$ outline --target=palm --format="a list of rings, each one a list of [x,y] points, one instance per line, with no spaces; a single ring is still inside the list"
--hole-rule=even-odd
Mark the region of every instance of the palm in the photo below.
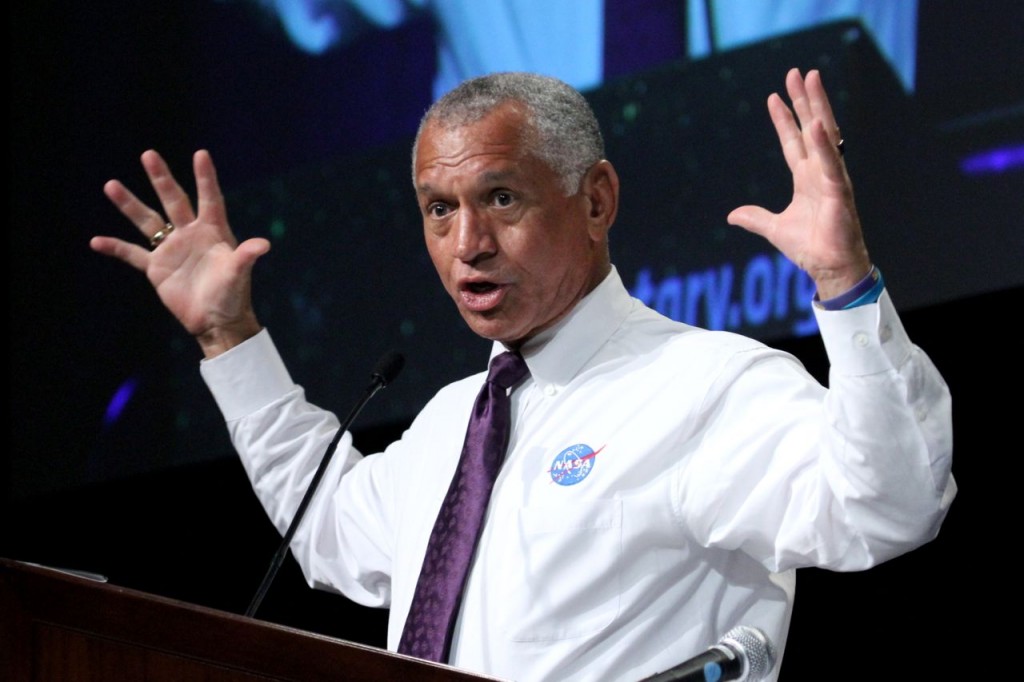
[[[218,238],[213,227],[198,220],[180,229],[189,233],[190,241],[170,240],[152,253],[145,273],[165,306],[178,318],[189,333],[196,335],[229,322],[243,313],[242,302],[247,300],[248,284],[240,281],[238,274],[239,264],[233,243]]]

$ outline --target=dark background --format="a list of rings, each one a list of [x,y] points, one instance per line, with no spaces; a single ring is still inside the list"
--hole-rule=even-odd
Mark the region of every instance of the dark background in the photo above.
[[[104,181],[117,176],[147,197],[137,156],[148,147],[162,151],[189,190],[191,152],[204,146],[214,153],[238,234],[271,236],[275,249],[257,266],[256,299],[296,378],[321,403],[341,413],[353,404],[380,352],[397,346],[409,356],[408,368],[361,416],[356,443],[369,452],[394,438],[422,400],[445,381],[480,368],[488,348],[463,329],[423,258],[407,172],[408,141],[430,96],[430,25],[426,19],[380,35],[374,47],[354,46],[319,59],[299,54],[241,4],[188,0],[171,6],[106,0],[87,4],[59,3],[12,8],[11,179],[11,440],[4,456],[0,556],[103,573],[114,583],[241,614],[258,586],[279,539],[259,506],[233,454],[215,405],[198,378],[199,350],[168,315],[138,272],[93,254],[86,243],[94,233],[137,237],[101,194]],[[919,550],[864,573],[846,574],[803,570],[782,679],[895,679],[910,670],[939,677],[988,643],[993,608],[1011,597],[999,582],[1012,540],[1013,460],[1022,451],[1009,426],[1022,378],[1014,342],[1024,273],[1022,168],[991,176],[963,176],[956,163],[972,152],[1024,143],[1023,13],[1017,2],[966,3],[921,1],[917,91],[901,94],[863,36],[850,39],[847,26],[828,27],[691,64],[662,50],[630,56],[629,67],[589,96],[603,121],[611,157],[624,177],[623,216],[613,232],[613,255],[626,279],[645,266],[664,276],[675,268],[714,265],[717,252],[750,257],[761,247],[705,227],[751,196],[768,205],[783,200],[763,96],[781,86],[785,65],[822,68],[849,141],[848,156],[873,253],[885,272],[907,328],[944,374],[954,396],[955,472],[961,490],[939,538]],[[260,618],[383,647],[386,614],[307,588],[289,557],[260,610]],[[762,330],[765,339],[796,354],[826,382],[825,356],[817,337],[791,337],[782,328]],[[626,106],[642,112],[636,132],[669,135],[665,140],[619,134]],[[104,421],[110,397],[126,385],[135,389],[120,419]],[[667,196],[667,208],[644,209],[646,195]],[[370,71],[379,86],[370,90],[353,74]],[[682,265],[664,253],[701,253]]]

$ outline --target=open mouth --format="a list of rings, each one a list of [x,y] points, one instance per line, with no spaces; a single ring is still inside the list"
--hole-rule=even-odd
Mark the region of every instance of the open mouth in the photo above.
[[[497,288],[496,284],[489,282],[474,282],[466,285],[465,289],[471,293],[476,294],[480,294],[490,292]]]
[[[499,283],[479,281],[481,282],[467,282],[462,285],[460,292],[461,304],[465,309],[476,312],[486,312],[496,307],[503,299],[507,288]]]

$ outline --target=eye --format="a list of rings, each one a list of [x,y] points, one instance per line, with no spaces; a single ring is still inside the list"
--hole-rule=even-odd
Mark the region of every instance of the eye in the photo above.
[[[494,204],[500,207],[506,207],[512,204],[514,200],[512,193],[505,191],[497,191],[493,193],[492,198]]]
[[[446,204],[441,202],[431,202],[426,209],[426,213],[433,218],[440,218],[445,216],[450,211],[450,207]]]

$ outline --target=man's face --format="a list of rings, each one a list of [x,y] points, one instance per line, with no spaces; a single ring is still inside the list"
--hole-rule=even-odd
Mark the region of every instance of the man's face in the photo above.
[[[559,178],[544,162],[527,152],[521,136],[525,117],[507,103],[476,123],[448,130],[432,123],[425,128],[418,143],[415,171],[416,194],[423,218],[426,246],[443,284],[471,329],[479,335],[515,347],[564,317],[582,297],[594,288],[608,271],[604,229],[594,229],[588,219],[591,203],[585,192],[566,197]]]

